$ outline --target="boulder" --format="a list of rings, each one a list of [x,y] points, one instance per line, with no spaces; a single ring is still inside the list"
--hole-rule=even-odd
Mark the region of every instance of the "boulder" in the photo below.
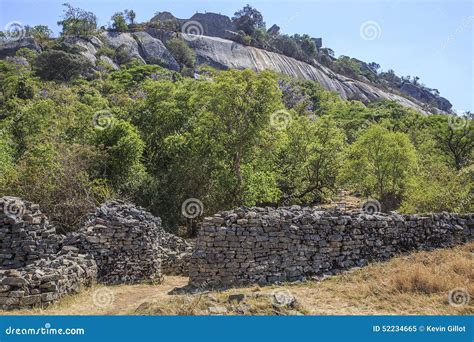
[[[96,59],[97,49],[101,48],[104,44],[96,37],[93,36],[89,37],[68,36],[64,39],[64,43],[75,45],[79,47],[81,51],[80,54],[87,58],[94,66],[96,63]]]
[[[165,46],[160,40],[153,37],[146,32],[137,32],[132,35],[136,40],[138,42],[143,59],[149,64],[159,64],[167,68],[175,71],[179,71],[180,67],[172,55]]]
[[[395,101],[406,107],[414,109],[424,114],[428,114],[424,109],[423,104],[415,100],[411,100],[396,94],[383,90],[372,85],[337,74],[314,60],[315,66],[280,54],[252,47],[242,45],[230,40],[215,37],[201,36],[193,36],[193,39],[186,40],[187,44],[195,51],[198,64],[207,64],[218,69],[250,69],[258,71],[271,70],[299,79],[316,81],[329,91],[337,92],[342,99],[349,100],[358,100],[367,103],[382,99],[386,99]]]
[[[206,36],[225,38],[230,38],[235,36],[237,30],[235,26],[232,22],[229,17],[220,14],[208,12],[209,13],[197,13],[192,16],[189,20],[189,22],[198,22],[202,26],[203,30],[202,34]]]
[[[420,87],[409,82],[405,82],[400,86],[400,91],[419,101],[430,104],[443,111],[448,112],[452,109],[452,104],[448,100],[444,98],[431,93],[427,90]]]
[[[12,40],[0,41],[0,59],[3,59],[8,56],[14,56],[18,50],[22,48],[27,48],[38,52],[42,51],[39,45],[32,37],[28,37],[18,40]]]
[[[119,57],[116,61],[121,64],[126,63],[133,59],[136,59],[144,64],[146,63],[140,54],[140,49],[138,43],[130,33],[110,32],[102,32],[101,37],[107,46],[116,50]]]

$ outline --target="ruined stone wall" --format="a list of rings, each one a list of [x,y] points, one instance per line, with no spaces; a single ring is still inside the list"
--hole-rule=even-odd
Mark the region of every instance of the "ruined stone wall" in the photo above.
[[[0,197],[0,268],[16,268],[23,267],[58,251],[61,241],[61,237],[57,235],[55,229],[50,227],[46,215],[42,214],[38,205],[12,197]]]
[[[256,283],[266,284],[278,282],[302,280],[315,275],[334,274],[346,269],[363,266],[372,261],[384,260],[397,254],[415,250],[428,250],[433,248],[453,246],[472,239],[474,228],[474,215],[436,214],[426,216],[416,215],[368,215],[359,213],[328,212],[294,206],[290,208],[260,208],[240,209],[220,213],[205,219],[199,234],[190,264],[190,284],[198,286],[232,286],[241,284]]]
[[[165,232],[161,226],[161,219],[139,207],[119,201],[112,201],[104,204],[86,218],[83,228],[67,237],[57,234],[55,228],[50,225],[46,216],[40,210],[38,205],[13,197],[1,197],[0,202],[0,308],[9,309],[48,305],[62,297],[96,281],[107,284],[129,284],[143,282],[161,282],[162,273],[173,275],[187,275],[189,262],[192,251],[192,244],[181,238]]]
[[[164,232],[162,238],[161,248],[163,253],[162,258],[162,265],[163,273],[167,275],[176,275],[189,276],[189,264],[193,249],[193,243],[170,233]]]
[[[153,283],[160,282],[162,278],[161,259],[162,255],[160,247],[163,232],[160,218],[154,216],[142,208],[119,201],[111,201],[97,208],[96,212],[89,217],[83,228],[72,234],[66,239],[65,244],[75,246],[83,252],[92,255],[98,265],[98,281],[105,284],[131,284],[145,281]]]
[[[70,293],[75,292],[84,285],[88,285],[96,279],[97,267],[95,261],[89,256],[79,254],[77,249],[62,246],[64,237],[57,234],[54,228],[49,225],[47,218],[40,210],[38,205],[12,197],[1,197],[0,202],[0,309],[12,309],[47,305]]]

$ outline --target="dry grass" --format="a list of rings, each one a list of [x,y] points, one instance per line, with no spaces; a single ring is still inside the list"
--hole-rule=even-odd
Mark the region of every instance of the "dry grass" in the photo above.
[[[225,307],[228,314],[264,315],[275,314],[351,315],[396,314],[452,315],[457,314],[466,315],[474,313],[474,298],[465,305],[456,307],[449,304],[448,295],[451,290],[457,288],[466,289],[474,297],[474,267],[473,262],[474,242],[451,249],[442,249],[430,252],[419,252],[395,258],[387,262],[375,263],[367,267],[349,272],[320,281],[310,281],[298,284],[286,284],[278,286],[236,288],[218,292],[172,295],[168,293],[173,289],[187,285],[187,277],[166,277],[164,283],[157,285],[114,286],[110,287],[97,286],[86,289],[79,294],[67,297],[60,302],[45,309],[22,310],[11,312],[0,312],[0,314],[79,315],[198,315],[207,314],[210,307]],[[281,290],[288,291],[298,299],[299,306],[290,308],[279,308],[272,305],[272,292]],[[113,294],[114,301],[110,305],[99,307],[93,303],[93,294],[104,287]],[[233,294],[244,294],[245,298],[241,303],[229,302],[228,297]]]

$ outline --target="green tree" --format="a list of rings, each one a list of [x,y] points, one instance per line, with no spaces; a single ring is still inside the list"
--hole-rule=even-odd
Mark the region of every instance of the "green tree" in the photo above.
[[[69,81],[73,78],[86,75],[91,70],[92,66],[89,60],[84,57],[84,56],[59,50],[50,49],[40,54],[35,60],[33,66],[37,75],[44,79],[49,80]]]
[[[67,3],[63,4],[65,7],[63,16],[63,20],[58,21],[57,25],[62,26],[62,35],[73,35],[86,36],[95,33],[97,26],[97,19],[95,15],[91,12],[86,11],[79,8],[76,8]]]
[[[181,66],[185,66],[190,68],[194,68],[195,64],[196,56],[193,50],[181,39],[174,38],[167,41],[167,47],[168,49],[176,60]]]
[[[301,116],[292,120],[288,130],[288,137],[281,151],[278,166],[280,187],[284,195],[282,199],[283,203],[310,204],[319,203],[336,191],[336,179],[343,160],[344,134],[335,124],[333,120],[327,117],[318,119],[314,121],[307,117]]]
[[[36,25],[36,26],[28,28],[28,35],[29,35],[34,38],[41,45],[43,45],[51,39],[53,34],[52,29],[51,31],[47,25]]]
[[[135,22],[136,14],[133,10],[129,10],[127,9],[124,11],[125,17],[129,22],[132,26]]]
[[[108,179],[115,188],[121,190],[126,189],[131,186],[135,187],[143,175],[144,170],[141,162],[144,146],[144,144],[137,130],[132,124],[120,119],[106,118],[111,120],[105,128],[97,127],[96,132],[95,143],[97,147],[105,152],[107,156],[100,167],[101,169],[100,173],[103,178]]]
[[[111,18],[112,22],[112,26],[113,30],[120,32],[124,32],[128,31],[128,26],[126,22],[125,15],[123,12],[116,12]]]
[[[245,5],[243,9],[238,11],[234,13],[232,20],[238,30],[242,30],[248,35],[252,36],[257,28],[261,28],[265,29],[265,22],[263,21],[263,17],[261,13],[256,9],[249,5]]]
[[[474,114],[467,111],[464,116],[433,115],[428,119],[433,130],[433,133],[439,147],[448,157],[451,164],[458,170],[473,163],[474,155],[474,126],[473,124]]]
[[[365,131],[349,149],[347,159],[344,166],[342,179],[349,185],[362,192],[367,196],[372,196],[381,201],[383,210],[387,211],[397,208],[402,200],[407,188],[415,173],[417,165],[415,149],[409,139],[404,133],[392,132],[378,125],[373,125]]]

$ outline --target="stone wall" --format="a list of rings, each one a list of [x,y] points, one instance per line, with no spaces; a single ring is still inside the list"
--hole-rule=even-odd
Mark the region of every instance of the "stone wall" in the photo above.
[[[161,248],[163,253],[162,264],[163,273],[167,275],[177,275],[188,276],[189,272],[189,264],[193,249],[193,243],[190,242],[184,239],[172,234],[164,232],[162,238]]]
[[[80,288],[93,282],[96,277],[97,269],[95,261],[89,256],[79,254],[77,249],[69,247],[61,247],[64,237],[55,233],[55,229],[49,225],[47,218],[40,210],[38,205],[12,197],[1,197],[0,202],[0,308],[7,309],[12,309],[37,306],[45,306],[70,293],[75,292]]]
[[[139,207],[119,201],[111,201],[101,206],[86,218],[83,227],[77,232],[64,236],[57,234],[55,228],[50,225],[46,216],[40,210],[38,205],[13,197],[0,197],[0,308],[9,309],[48,305],[62,297],[96,281],[107,284],[128,284],[142,282],[161,282],[162,273],[173,275],[187,275],[189,262],[192,251],[192,244],[181,238],[165,232],[161,226],[161,219]]]
[[[55,229],[50,227],[46,216],[41,213],[38,205],[12,197],[2,197],[0,200],[0,268],[16,268],[23,267],[58,251],[61,241],[61,237],[57,235]]]
[[[433,248],[453,246],[472,239],[474,227],[474,214],[460,215],[443,213],[426,216],[414,215],[368,215],[359,213],[328,212],[294,206],[290,208],[243,208],[232,211],[222,212],[204,220],[203,226],[199,233],[194,252],[190,264],[190,284],[196,286],[230,286],[253,283],[265,284],[278,282],[302,280],[315,275],[334,274],[346,269],[363,266],[372,261],[384,260],[398,254],[414,250],[428,250]]]
[[[119,201],[111,201],[98,208],[94,214],[90,215],[85,224],[77,233],[73,233],[66,239],[65,244],[75,246],[83,252],[92,255],[98,265],[98,281],[105,284],[129,284],[141,282],[160,282],[162,278],[161,261],[162,254],[160,247],[163,232],[160,218],[155,217],[142,208]]]

